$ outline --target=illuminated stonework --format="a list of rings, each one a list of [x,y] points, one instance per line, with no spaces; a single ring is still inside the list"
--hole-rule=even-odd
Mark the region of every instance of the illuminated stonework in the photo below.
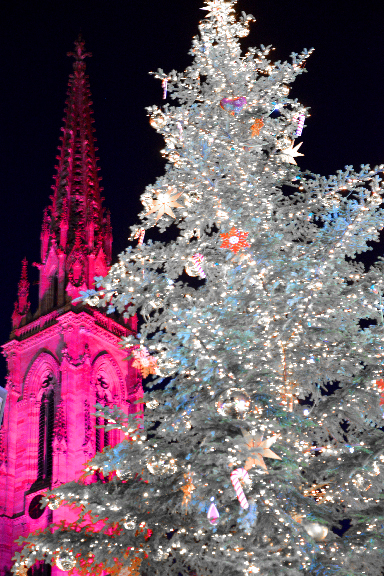
[[[120,339],[136,331],[136,317],[129,319],[128,323],[109,317],[97,310],[70,302],[81,290],[94,287],[94,276],[106,274],[111,261],[112,234],[109,215],[104,216],[95,152],[89,90],[85,69],[84,43],[80,38],[75,44],[74,72],[70,76],[66,113],[51,206],[45,210],[41,235],[41,262],[37,265],[40,274],[39,291],[39,308],[33,316],[30,312],[27,263],[24,259],[12,323],[13,329],[9,342],[2,347],[8,363],[7,402],[0,438],[0,572],[2,576],[9,572],[16,547],[13,540],[61,519],[71,520],[70,510],[40,510],[39,495],[47,488],[79,478],[85,462],[94,456],[96,449],[115,444],[123,439],[121,431],[95,430],[94,404],[98,401],[123,408],[126,413],[138,412],[140,405],[133,404],[141,394],[141,377],[130,361],[123,360],[130,354],[119,347]],[[55,566],[51,572],[63,574]]]

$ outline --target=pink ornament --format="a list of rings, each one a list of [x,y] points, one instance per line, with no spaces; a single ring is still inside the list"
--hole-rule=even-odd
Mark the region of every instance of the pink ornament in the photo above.
[[[240,482],[243,481],[250,483],[250,479],[247,471],[243,468],[240,468],[233,470],[230,476],[231,482],[235,490],[237,497],[242,508],[247,509],[249,508],[249,505]]]
[[[168,78],[163,78],[162,82],[163,94],[163,99],[166,99],[167,95],[167,88]]]
[[[209,521],[212,525],[215,525],[217,522],[219,517],[219,513],[214,503],[215,502],[212,502],[208,510],[207,517]],[[213,500],[213,499],[214,498],[210,499]]]
[[[297,130],[295,134],[295,137],[297,137],[301,136],[303,129],[305,120],[305,116],[304,114],[300,114],[298,117],[298,126]]]
[[[221,107],[232,115],[238,115],[247,103],[247,101],[245,97],[238,97],[236,98],[224,98],[220,101],[220,105]]]
[[[134,239],[138,239],[138,245],[142,245],[144,240],[145,233],[145,229],[143,228],[141,228],[137,230],[134,236]]]
[[[198,253],[197,253],[192,256],[192,257],[195,267],[199,274],[201,278],[206,278],[206,276],[202,267],[202,263],[204,259],[204,257],[202,254]]]

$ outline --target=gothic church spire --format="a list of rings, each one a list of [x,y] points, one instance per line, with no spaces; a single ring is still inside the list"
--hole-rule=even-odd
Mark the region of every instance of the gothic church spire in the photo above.
[[[44,314],[76,297],[80,291],[92,287],[94,275],[105,275],[111,260],[112,233],[108,214],[104,214],[97,162],[92,111],[92,104],[85,61],[91,54],[85,51],[83,39],[79,35],[74,51],[67,54],[74,57],[73,72],[69,78],[64,123],[59,150],[50,207],[44,214],[41,238],[40,287],[39,293],[40,314]]]

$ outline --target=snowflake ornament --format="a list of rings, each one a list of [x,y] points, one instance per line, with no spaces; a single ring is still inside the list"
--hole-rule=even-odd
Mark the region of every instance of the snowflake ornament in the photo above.
[[[223,248],[228,248],[236,254],[240,249],[246,248],[250,246],[246,241],[246,239],[249,233],[240,231],[233,227],[229,232],[221,234],[220,235],[223,241],[220,247]]]
[[[137,348],[132,351],[132,355],[134,359],[132,366],[138,369],[143,377],[146,378],[148,375],[157,373],[157,358],[151,357],[146,347],[141,348]]]
[[[176,218],[172,210],[172,207],[184,207],[184,206],[175,201],[181,196],[182,192],[172,194],[171,192],[159,192],[155,192],[157,198],[153,201],[151,209],[144,215],[147,216],[155,212],[158,212],[157,216],[155,221],[157,222],[165,213],[173,218]]]

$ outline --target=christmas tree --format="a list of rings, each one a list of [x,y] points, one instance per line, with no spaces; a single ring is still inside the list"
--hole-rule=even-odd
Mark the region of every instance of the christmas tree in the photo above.
[[[144,418],[129,421],[115,408],[102,408],[111,427],[124,429],[126,441],[103,451],[87,464],[82,481],[62,486],[46,494],[49,507],[72,506],[78,510],[78,520],[29,537],[14,566],[15,573],[22,573],[38,559],[78,573],[199,575],[219,574],[228,575],[382,575],[384,544],[383,469],[384,463],[381,400],[384,325],[382,295],[383,262],[367,267],[359,255],[378,239],[383,223],[381,167],[373,169],[363,165],[358,173],[349,167],[328,178],[301,172],[295,161],[302,154],[300,137],[308,110],[289,96],[290,85],[301,72],[310,51],[292,55],[291,63],[269,61],[270,46],[241,52],[239,39],[247,35],[251,16],[234,17],[234,1],[213,0],[205,3],[206,15],[192,44],[193,63],[182,73],[157,71],[165,97],[175,103],[149,109],[150,123],[165,138],[166,173],[144,191],[140,222],[132,231],[132,243],[106,278],[99,278],[99,290],[84,295],[89,305],[104,305],[127,316],[138,313],[141,319],[140,334],[123,342],[134,363],[149,380],[143,401],[146,405]],[[158,232],[166,233],[166,243],[155,239]]]

